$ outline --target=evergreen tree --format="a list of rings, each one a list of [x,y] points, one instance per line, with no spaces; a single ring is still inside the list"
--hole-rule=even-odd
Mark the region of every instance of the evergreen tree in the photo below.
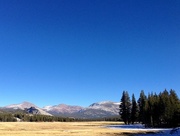
[[[171,108],[170,106],[171,114],[171,123],[170,121],[171,126],[175,127],[179,125],[177,124],[180,124],[180,101],[175,91],[171,89],[170,91],[169,100],[170,98]]]
[[[145,106],[147,97],[145,95],[143,89],[140,94],[140,98],[138,100],[138,109],[139,107],[138,120],[140,122],[145,123]]]
[[[147,125],[148,126],[152,126],[150,127],[154,126],[154,117],[153,119],[154,115],[155,110],[154,112],[155,107],[155,103],[156,101],[155,96],[152,92],[151,94],[148,94],[148,96],[145,106],[145,122]]]
[[[120,113],[121,117],[125,124],[130,124],[131,117],[130,119],[131,113],[131,104],[129,95],[127,91],[123,91],[123,92],[121,100],[120,109]]]
[[[172,105],[170,103],[169,94],[167,90],[166,89],[161,93],[159,95],[160,99],[159,104],[159,110],[161,114],[160,119],[161,123],[160,121],[161,124],[159,125],[163,125],[165,126],[169,125],[169,123],[171,116],[171,107]]]
[[[137,115],[138,110],[137,107],[138,109],[137,104],[134,94],[132,96],[132,103],[131,116],[131,121],[133,125],[135,121],[136,123],[137,119],[138,113]]]
[[[152,125],[155,126],[159,126],[160,125],[159,122],[160,124],[160,119],[161,113],[159,111],[159,96],[155,93],[153,96],[153,108],[152,112],[153,110],[152,115],[153,120]]]

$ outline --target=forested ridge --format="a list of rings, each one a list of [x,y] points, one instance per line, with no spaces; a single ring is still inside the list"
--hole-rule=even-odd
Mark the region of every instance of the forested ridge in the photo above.
[[[177,95],[175,91],[171,89],[172,90],[168,91],[165,89],[164,91],[159,93],[160,94],[153,93],[149,93],[147,97],[142,89],[141,93],[140,91],[139,99],[136,101],[134,94],[132,94],[132,99],[130,99],[130,97],[128,93],[128,91],[123,91],[120,103],[120,115],[125,124],[133,124],[137,122],[144,124],[148,127],[175,127],[180,126],[180,100]]]

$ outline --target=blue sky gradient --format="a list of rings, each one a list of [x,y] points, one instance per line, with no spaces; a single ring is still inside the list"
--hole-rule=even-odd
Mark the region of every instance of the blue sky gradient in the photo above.
[[[156,92],[174,89],[180,97],[180,0],[150,0],[152,1],[136,0],[65,0],[0,0],[0,87],[1,93],[0,106],[3,106],[14,103],[19,103],[23,101],[29,101],[34,103],[41,107],[47,105],[51,105],[63,103],[74,105],[88,106],[91,103],[105,100],[120,101],[123,90],[127,90],[131,96],[133,92],[137,100],[142,89],[148,94],[148,92]]]

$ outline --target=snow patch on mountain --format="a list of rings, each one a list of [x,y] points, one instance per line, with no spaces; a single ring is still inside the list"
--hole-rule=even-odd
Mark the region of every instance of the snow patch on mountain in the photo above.
[[[53,113],[68,113],[69,114],[77,112],[82,109],[84,108],[80,106],[74,106],[63,104],[58,104],[60,105],[51,106],[47,106],[43,108],[45,111]]]
[[[54,107],[52,106],[47,106],[43,107],[44,110],[49,111]]]
[[[85,109],[97,109],[109,112],[115,115],[118,115],[119,113],[119,105],[120,103],[109,101],[101,101],[103,102],[99,102],[91,104],[88,108]]]

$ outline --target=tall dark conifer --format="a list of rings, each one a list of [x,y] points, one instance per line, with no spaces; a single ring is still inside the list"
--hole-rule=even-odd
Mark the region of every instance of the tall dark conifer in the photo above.
[[[138,112],[136,99],[135,98],[134,93],[132,96],[132,103],[131,116],[131,121],[133,125],[135,121],[136,123],[137,119],[137,115],[138,116],[137,112]]]
[[[153,93],[149,94],[148,93],[148,97],[145,105],[145,121],[147,122],[145,122],[147,125],[152,127],[154,125],[153,120],[154,107],[155,103],[155,98],[153,94]]]
[[[131,104],[129,95],[127,91],[123,91],[123,92],[121,100],[120,109],[120,113],[121,117],[125,124],[130,124],[131,117],[130,119],[131,113]]]
[[[154,102],[153,109],[152,118],[153,116],[153,126],[159,126],[160,122],[160,118],[161,114],[159,110],[159,96],[155,93],[153,97]]]
[[[140,122],[145,123],[145,106],[147,98],[146,95],[145,96],[143,89],[140,94],[140,98],[138,100],[138,109],[139,107],[138,120]]]
[[[159,104],[159,111],[161,112],[160,121],[161,119],[161,124],[168,125],[169,123],[169,121],[171,117],[171,106],[169,97],[169,93],[166,89],[161,93],[159,95],[160,99]]]
[[[171,113],[171,123],[170,121],[171,126],[175,127],[179,125],[177,124],[180,124],[180,101],[175,91],[171,89],[170,92],[169,97],[171,105],[171,109],[170,107]]]

